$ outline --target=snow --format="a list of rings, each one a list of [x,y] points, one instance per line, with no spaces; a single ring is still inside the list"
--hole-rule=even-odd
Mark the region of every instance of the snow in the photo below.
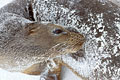
[[[74,71],[76,71],[82,75],[84,75],[86,77],[90,76],[91,72],[90,68],[92,69],[93,67],[88,67],[89,65],[88,66],[89,62],[85,62],[85,60],[84,59],[80,61],[79,62],[79,63],[72,58],[73,57],[68,57],[68,55],[65,56],[62,56],[64,62],[67,63],[68,63],[68,65],[74,69],[76,70]],[[73,64],[73,62],[74,62],[74,63]]]
[[[76,10],[69,10],[69,8],[66,8],[61,5],[62,6],[58,6],[51,4],[50,9],[49,11],[48,9],[44,3],[46,1],[44,0],[38,1],[44,4],[41,5],[38,4],[40,3],[36,3],[36,8],[34,10],[34,15],[36,22],[37,20],[40,21],[36,18],[39,18],[40,17],[41,21],[45,22],[50,21],[54,23],[55,23],[55,17],[57,16],[56,14],[57,12],[55,11],[59,10],[62,14],[60,16],[60,20],[58,20],[58,24],[66,26],[75,27],[79,25],[80,26],[82,26],[79,31],[79,32],[87,34],[89,34],[89,36],[87,37],[91,38],[86,44],[86,51],[85,49],[86,57],[86,61],[84,58],[79,61],[74,60],[72,57],[68,56],[64,56],[62,57],[64,62],[66,63],[81,75],[84,77],[93,77],[92,72],[96,69],[100,72],[102,71],[105,75],[107,71],[106,65],[110,63],[107,61],[101,64],[101,60],[99,59],[106,58],[110,58],[112,57],[108,54],[105,53],[110,53],[105,51],[105,47],[107,51],[112,49],[114,50],[112,50],[114,54],[117,54],[117,50],[118,46],[120,49],[120,41],[116,39],[116,42],[118,45],[110,49],[107,48],[109,48],[109,44],[114,45],[114,38],[109,35],[108,36],[109,31],[104,31],[105,26],[101,23],[103,23],[103,13],[97,14],[96,16],[98,20],[96,20],[92,17],[94,17],[94,14],[89,14],[90,18],[89,17],[88,22],[93,22],[97,23],[97,28],[100,31],[98,32],[103,32],[102,36],[98,38],[94,37],[93,36],[97,34],[96,32],[96,28],[92,33],[91,27],[86,27],[89,26],[84,23],[81,24],[77,23],[77,20],[81,20],[82,17],[80,17],[74,14],[75,11],[76,13]],[[20,73],[11,73],[4,70],[0,69],[0,80],[39,80],[40,78],[40,76],[33,76],[27,75]],[[62,80],[80,80],[79,78],[68,69],[65,66],[63,69],[62,75],[64,76]],[[3,1],[1,0],[0,3],[1,4],[0,7],[5,5],[11,1],[13,0],[5,0]],[[117,22],[116,24],[116,28],[117,26],[119,32],[117,33],[120,33],[120,22]],[[120,72],[120,67],[117,71],[117,67],[115,70],[114,68],[110,66],[113,70],[117,72]],[[101,42],[101,46],[97,48],[96,45],[99,41]],[[67,21],[66,18],[70,20],[72,22],[66,24]],[[113,75],[112,79],[115,80],[117,76]],[[120,35],[118,34],[116,34],[117,38],[118,39],[120,38]],[[110,40],[109,42],[106,40],[107,36]],[[36,16],[37,12],[40,13],[39,16]],[[94,28],[96,27],[95,25],[94,25],[91,26]],[[103,67],[101,70],[99,66],[101,66]],[[107,0],[100,0],[102,2]],[[116,73],[116,75],[119,75],[119,73]],[[89,79],[92,80],[96,80],[94,79]],[[104,80],[108,80],[107,78]],[[39,9],[39,10],[37,9],[38,7]],[[100,78],[99,76],[97,77]],[[99,73],[97,74],[99,75]],[[46,0],[47,1],[49,0]],[[102,29],[99,29],[100,28]],[[118,55],[119,57],[119,54]]]
[[[0,0],[0,8],[4,6],[13,1],[14,0]]]
[[[39,79],[43,80],[41,79],[45,80],[42,78],[38,75],[39,76],[28,75],[18,72],[9,72],[5,70],[1,69],[0,70],[0,80],[41,80]],[[62,74],[61,72],[62,79],[60,80],[83,80],[77,76],[69,69],[64,66],[62,68]]]
[[[83,80],[81,79],[77,76],[69,69],[64,66],[63,67],[63,72],[61,73],[62,75],[62,79],[60,80]],[[68,75],[68,73],[69,73],[69,74]]]
[[[16,72],[9,72],[2,69],[0,69],[0,80],[40,80],[40,76],[33,76],[20,73]]]
[[[120,0],[108,0],[119,6],[120,8]]]

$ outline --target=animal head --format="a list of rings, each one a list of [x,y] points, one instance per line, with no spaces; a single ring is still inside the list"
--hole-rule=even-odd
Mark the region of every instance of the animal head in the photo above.
[[[3,34],[2,39],[4,39],[0,41],[1,46],[0,49],[0,56],[1,54],[0,63],[0,67],[4,68],[11,71],[12,71],[15,69],[16,72],[17,67],[20,66],[24,68],[28,66],[42,61],[43,60],[47,60],[45,59],[56,57],[57,55],[70,53],[74,53],[78,51],[82,46],[85,40],[84,36],[78,33],[66,29],[61,26],[53,24],[44,24],[34,23],[30,23],[25,26],[17,26],[13,25],[9,26],[5,25],[2,31],[1,29],[1,35]],[[8,65],[9,67],[5,66]],[[4,66],[2,65],[5,64]],[[5,35],[7,36],[4,36]],[[19,68],[18,69],[19,71]]]
[[[33,24],[29,24],[26,28],[25,31],[25,35],[24,35],[26,39],[24,40],[26,40],[24,44],[29,43],[26,45],[31,44],[31,46],[38,46],[42,48],[43,49],[45,49],[41,55],[39,56],[48,57],[54,57],[60,54],[70,53],[74,53],[78,51],[82,46],[85,41],[85,40],[84,36],[76,32],[71,31],[66,29],[61,26],[49,23],[45,25],[44,24],[40,24],[32,23]]]

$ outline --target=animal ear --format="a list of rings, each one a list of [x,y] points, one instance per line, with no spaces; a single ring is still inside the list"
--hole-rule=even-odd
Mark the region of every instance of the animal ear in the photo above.
[[[39,23],[35,22],[33,23],[29,23],[24,27],[26,28],[24,28],[27,35],[31,35],[35,33],[37,30],[38,32],[38,27],[39,29],[38,24]]]

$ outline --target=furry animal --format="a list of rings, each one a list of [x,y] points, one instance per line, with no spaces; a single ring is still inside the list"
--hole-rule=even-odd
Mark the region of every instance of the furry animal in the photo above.
[[[83,35],[78,33],[79,32],[74,32],[66,29],[61,26],[53,24],[50,23],[46,24],[41,23],[32,21],[30,20],[34,20],[33,17],[29,16],[28,16],[30,12],[29,12],[31,8],[28,8],[24,10],[23,8],[17,8],[21,6],[21,4],[24,6],[28,5],[26,4],[24,4],[18,1],[20,4],[16,4],[16,2],[17,0],[14,2],[9,4],[1,9],[0,10],[1,14],[0,12],[0,67],[6,70],[11,71],[20,71],[24,73],[33,75],[37,75],[41,73],[43,68],[47,65],[45,61],[49,61],[49,59],[54,58],[57,56],[62,54],[73,53],[77,52],[82,46],[85,41],[85,39]],[[53,60],[59,65],[59,67],[54,69],[50,72],[53,73],[60,73],[61,65],[64,65],[62,61],[58,59]],[[22,12],[20,15],[18,11]],[[23,11],[27,11],[28,9],[28,13]],[[45,63],[46,64],[41,64],[41,63]]]

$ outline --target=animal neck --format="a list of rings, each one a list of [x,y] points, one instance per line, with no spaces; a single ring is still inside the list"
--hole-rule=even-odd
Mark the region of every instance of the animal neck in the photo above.
[[[11,71],[21,71],[30,66],[33,64],[41,62],[46,58],[42,58],[45,56],[42,57],[41,55],[43,55],[46,51],[47,49],[44,48],[39,46],[35,46],[27,45],[29,46],[24,45],[23,47],[23,45],[19,43],[19,44],[14,42],[14,44],[12,43],[6,44],[8,45],[1,48],[0,49],[0,67],[6,70]]]

